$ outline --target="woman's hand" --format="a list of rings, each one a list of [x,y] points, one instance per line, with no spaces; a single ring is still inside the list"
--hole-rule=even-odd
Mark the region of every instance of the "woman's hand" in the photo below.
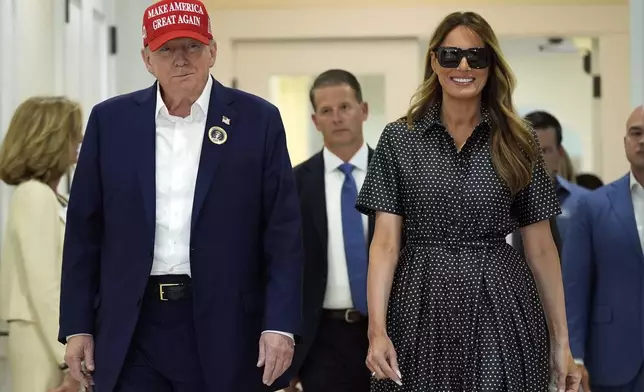
[[[65,373],[64,379],[62,383],[59,387],[50,390],[47,392],[80,392],[80,382],[76,380],[72,377],[70,373]]]
[[[370,344],[366,362],[367,367],[372,371],[372,376],[373,376],[379,379],[384,379],[388,378],[394,381],[397,385],[402,385],[402,378],[397,361],[397,357],[394,346],[389,338],[386,334],[380,334],[369,338]]]
[[[553,371],[554,371],[557,392],[578,392],[582,377],[579,367],[574,361],[568,344],[561,344],[553,343],[552,350]]]

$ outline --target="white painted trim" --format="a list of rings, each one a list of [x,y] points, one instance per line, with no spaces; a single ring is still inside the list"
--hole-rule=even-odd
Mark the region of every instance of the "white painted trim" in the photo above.
[[[0,56],[0,86],[3,86],[0,90],[0,140],[4,137],[10,119],[15,108],[15,87],[14,80],[15,60],[20,54],[20,47],[14,46],[14,28],[15,2],[18,0],[8,0],[6,1],[0,1],[0,45],[6,53],[10,53],[12,55]]]
[[[15,80],[16,60],[22,54],[20,45],[15,45],[15,38],[16,2],[20,0],[6,0],[0,2],[0,44],[4,52],[12,55],[0,56],[0,96],[0,143],[4,138],[5,134],[17,105],[17,92],[18,85]],[[3,238],[5,225],[10,199],[12,192],[12,188],[0,181],[0,238]]]
[[[631,106],[634,107],[644,104],[644,27],[642,24],[642,19],[644,16],[644,0],[630,0],[630,29],[631,39],[630,43],[631,49],[630,54],[631,68]]]
[[[328,38],[351,37],[398,37],[421,36],[432,32],[444,16],[456,10],[452,5],[431,6],[408,8],[344,9],[340,13],[335,9],[225,11],[212,10],[211,14],[214,33],[223,32],[226,36],[236,39]],[[628,32],[629,10],[628,5],[618,6],[497,6],[472,6],[471,9],[485,17],[499,36],[536,36],[565,34],[571,36],[590,36],[604,34]],[[526,18],[532,21],[542,21],[545,23],[526,23]]]
[[[0,56],[0,101],[0,143],[3,139],[16,105],[15,82],[15,59],[21,55],[21,47],[14,44],[14,38],[15,2],[20,0],[0,0],[0,45],[4,52],[11,55]],[[11,392],[6,345],[6,336],[0,336],[0,391]],[[5,225],[12,189],[0,181],[0,238],[4,238]],[[5,322],[0,321],[0,331],[5,332],[9,329]]]
[[[56,1],[53,6],[53,11],[52,15],[53,19],[51,36],[53,48],[53,65],[54,87],[54,93],[58,95],[65,95],[65,81],[66,77],[65,66],[65,55],[66,51],[65,38],[65,31],[66,27],[65,14],[66,10],[64,1]]]
[[[106,88],[107,96],[111,97],[117,94],[117,55],[112,54],[108,54],[108,68],[107,75],[108,75]],[[104,12],[106,19],[108,29],[111,27],[116,26],[116,21],[115,17],[116,11],[116,1],[112,0],[104,0],[105,7]],[[118,47],[118,35],[123,33],[117,29],[116,33],[117,35],[117,53],[124,48]]]

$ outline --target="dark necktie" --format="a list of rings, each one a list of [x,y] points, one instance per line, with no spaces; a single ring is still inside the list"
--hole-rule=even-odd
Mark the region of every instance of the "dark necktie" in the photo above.
[[[342,225],[346,259],[353,303],[355,308],[363,314],[367,315],[367,293],[366,295],[367,284],[368,252],[361,215],[355,207],[358,193],[356,183],[352,173],[354,166],[348,163],[345,163],[339,166],[339,170],[345,174],[345,179],[342,187],[341,196],[341,203]]]

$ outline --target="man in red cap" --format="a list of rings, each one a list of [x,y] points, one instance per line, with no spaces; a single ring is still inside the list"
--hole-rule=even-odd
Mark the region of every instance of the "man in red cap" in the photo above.
[[[59,341],[67,344],[66,362],[75,378],[87,384],[95,383],[95,392],[246,392],[275,391],[288,385],[289,374],[284,374],[290,365],[301,324],[301,282],[303,258],[298,198],[280,114],[275,106],[253,95],[225,87],[209,75],[217,53],[206,8],[199,0],[159,1],[147,9],[143,18],[143,61],[158,82],[146,89],[110,99],[95,106],[91,112],[73,183],[68,210],[63,260]]]

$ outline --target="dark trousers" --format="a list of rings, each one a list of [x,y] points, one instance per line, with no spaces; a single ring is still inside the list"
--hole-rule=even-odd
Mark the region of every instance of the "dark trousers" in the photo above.
[[[316,337],[300,371],[300,381],[305,392],[369,392],[371,374],[365,364],[368,348],[368,341],[367,332],[368,322],[364,320],[353,323],[348,323],[343,320],[325,318],[323,317],[319,326]]]
[[[129,351],[114,392],[197,392],[205,390],[204,381],[196,345],[192,299],[184,299],[163,301],[159,298],[158,283],[177,281],[175,276],[151,278],[142,306],[138,324]]]
[[[638,373],[632,381],[625,385],[621,386],[613,387],[609,387],[598,385],[591,385],[591,392],[640,392],[644,391],[644,364],[640,369]],[[592,384],[592,374],[590,374],[590,379]]]

